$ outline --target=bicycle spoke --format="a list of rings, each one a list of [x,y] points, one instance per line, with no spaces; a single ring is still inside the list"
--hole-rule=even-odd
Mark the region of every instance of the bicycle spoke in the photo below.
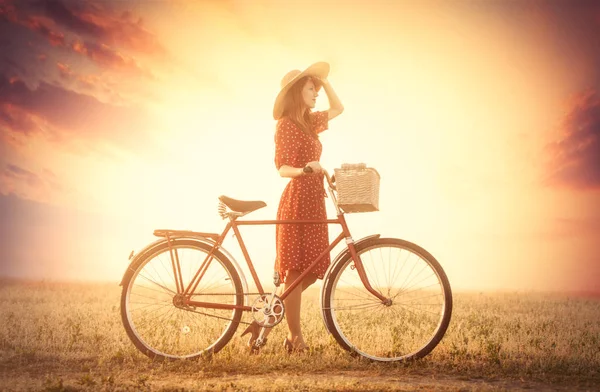
[[[161,274],[157,271],[155,266],[152,264],[150,264],[150,266],[154,271],[156,274],[160,279],[164,287],[168,287],[164,280],[163,279]],[[175,292],[177,291],[172,291]],[[162,266],[162,263],[161,264]],[[164,266],[163,267],[164,269]]]
[[[159,287],[163,288],[164,290],[168,291],[173,294],[176,294],[176,292],[171,290],[168,288],[164,286],[159,284],[160,283],[155,282],[144,276],[140,274],[139,276],[140,276],[145,279],[151,283],[152,283]]]
[[[428,267],[426,264],[423,264],[423,265],[417,274],[412,277],[407,283],[406,286],[408,287],[405,289],[408,289],[412,287],[415,285],[411,286],[412,281],[418,276],[422,273],[421,272],[429,268]],[[427,279],[428,277],[424,278]],[[417,284],[420,283],[419,281]],[[432,274],[433,276],[433,273]]]
[[[133,295],[148,299],[157,300],[157,298],[156,297],[152,297],[143,295],[136,292],[135,293],[131,293],[131,295]],[[170,299],[169,301],[162,301],[164,302],[171,303]],[[163,294],[162,292],[159,293]],[[151,290],[154,291],[156,290]],[[170,296],[169,298],[171,298]]]
[[[442,296],[442,294],[440,293],[436,293],[438,294],[433,294],[425,296],[414,298],[410,300],[413,301],[419,299],[435,297]],[[416,291],[418,291],[417,289]]]
[[[410,293],[411,293],[424,289],[428,287],[439,287],[439,282],[435,282],[437,283],[433,283],[427,286],[424,286],[414,290],[406,291],[399,291],[394,298],[400,295],[404,295]]]
[[[165,282],[173,282],[177,274],[171,271],[171,258],[167,245],[151,254],[147,254],[134,270],[129,282],[124,287],[126,310],[123,316],[129,335],[139,349],[151,357],[170,358],[183,358],[199,356],[204,350],[219,351],[230,338],[238,325],[242,313],[241,309],[203,308],[185,305],[188,298],[199,298],[206,303],[237,305],[243,305],[242,287],[238,275],[230,261],[222,259],[218,252],[214,254],[208,269],[192,295],[186,297],[169,288]],[[182,283],[185,290],[190,284],[212,247],[192,240],[177,240],[191,245],[173,245],[173,251],[177,252]]]
[[[324,308],[327,309],[343,310],[350,309],[365,309],[375,307],[384,306],[380,303],[378,303],[372,304],[374,303],[371,303],[367,304],[356,304],[348,306],[336,306],[329,308]]]
[[[408,311],[416,315],[413,310],[407,309],[410,308],[415,309],[414,306],[410,306],[405,304],[397,304],[404,308]],[[429,311],[420,309],[419,311],[425,312],[439,316],[440,314],[441,313],[436,313]]]
[[[366,300],[371,300],[374,302],[381,302],[381,300],[380,300],[371,294],[367,295],[367,292],[363,292],[359,291],[361,293],[363,293],[363,295],[359,295],[356,293],[349,292],[345,290],[339,289],[337,291],[342,293],[346,293],[350,295],[352,295],[359,298],[359,299]]]
[[[135,307],[134,311],[139,311],[141,310],[152,306],[157,307],[157,306],[160,307],[171,306],[171,304],[162,305],[158,305],[154,303],[144,303],[132,302],[132,306],[134,304],[141,304],[145,306]]]
[[[323,306],[329,329],[344,347],[356,351],[369,358],[379,360],[396,360],[423,355],[432,349],[431,341],[445,332],[449,314],[443,311],[446,306],[445,288],[432,264],[403,241],[382,239],[371,241],[376,244],[358,251],[368,279],[374,289],[393,301],[387,306],[367,291],[352,266],[351,260],[341,267],[333,271],[334,277],[325,288],[325,302]]]

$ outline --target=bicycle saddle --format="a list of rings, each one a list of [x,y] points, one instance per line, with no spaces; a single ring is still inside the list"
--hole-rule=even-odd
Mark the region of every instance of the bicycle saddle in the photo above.
[[[219,196],[219,200],[232,210],[237,212],[246,213],[251,212],[266,206],[266,203],[262,201],[247,201],[237,200],[223,195]]]

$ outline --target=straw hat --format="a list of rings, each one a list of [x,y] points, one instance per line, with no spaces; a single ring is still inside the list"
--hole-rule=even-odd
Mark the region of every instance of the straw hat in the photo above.
[[[297,70],[292,70],[285,75],[281,81],[281,89],[276,98],[273,110],[273,116],[275,120],[279,120],[283,113],[286,94],[293,85],[304,76],[314,76],[320,79],[326,79],[329,73],[330,69],[329,63],[324,62],[318,62],[313,64],[303,71]]]

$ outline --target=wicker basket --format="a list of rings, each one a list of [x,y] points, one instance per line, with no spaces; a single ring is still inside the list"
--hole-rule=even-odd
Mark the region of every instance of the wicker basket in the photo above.
[[[380,174],[373,168],[367,168],[363,162],[358,164],[342,164],[341,169],[334,169],[337,191],[338,205],[345,213],[370,212],[379,210],[379,194]]]

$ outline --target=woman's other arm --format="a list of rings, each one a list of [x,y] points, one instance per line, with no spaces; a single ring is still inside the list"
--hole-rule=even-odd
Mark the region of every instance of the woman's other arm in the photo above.
[[[287,165],[282,165],[279,169],[279,173],[281,177],[295,178],[300,176],[305,175],[303,168],[298,168]],[[311,167],[314,173],[319,173],[322,169],[320,163],[317,161],[312,161],[307,164],[307,166]]]
[[[298,168],[286,165],[282,165],[279,169],[279,173],[281,177],[293,178],[301,176],[304,174],[303,169],[304,168]]]

